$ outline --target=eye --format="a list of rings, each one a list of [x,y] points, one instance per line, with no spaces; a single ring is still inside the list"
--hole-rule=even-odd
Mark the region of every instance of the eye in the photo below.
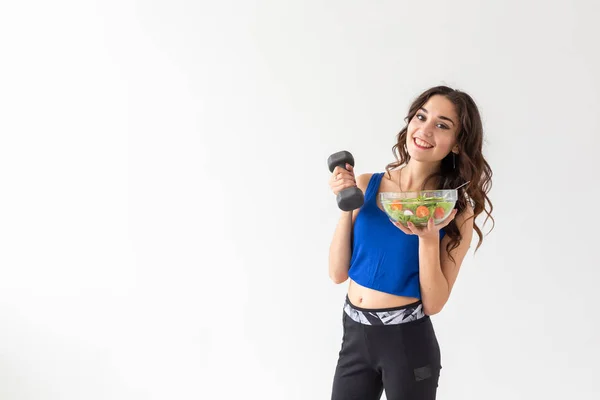
[[[448,126],[442,123],[435,124],[437,128],[446,130],[450,129]],[[416,116],[417,119],[421,121],[425,121],[426,120],[426,116],[420,113],[417,113]]]

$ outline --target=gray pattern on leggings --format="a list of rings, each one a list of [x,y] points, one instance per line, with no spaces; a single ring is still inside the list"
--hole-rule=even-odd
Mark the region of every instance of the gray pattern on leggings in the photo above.
[[[384,311],[368,311],[358,310],[346,301],[344,305],[344,311],[354,321],[362,324],[371,325],[394,325],[414,321],[425,316],[423,309],[422,303],[396,310]]]

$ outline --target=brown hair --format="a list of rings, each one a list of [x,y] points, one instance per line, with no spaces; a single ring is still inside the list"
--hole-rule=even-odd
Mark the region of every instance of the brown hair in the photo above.
[[[408,124],[424,104],[434,95],[443,95],[454,104],[459,120],[457,143],[459,147],[459,154],[450,153],[442,160],[440,170],[426,178],[422,190],[430,179],[436,178],[437,189],[454,189],[466,182],[471,181],[460,189],[456,207],[459,214],[464,211],[469,201],[474,209],[474,228],[479,238],[475,251],[481,246],[483,239],[483,234],[475,219],[481,212],[486,212],[485,224],[489,218],[494,224],[494,220],[491,214],[493,206],[487,194],[491,188],[492,170],[482,154],[483,138],[483,128],[479,110],[472,98],[464,92],[444,86],[436,86],[425,91],[414,100],[405,119],[407,125],[397,134],[397,143],[393,146],[392,151],[397,161],[386,165],[387,174],[391,177],[390,170],[407,163],[410,158],[406,144]],[[450,252],[459,246],[462,236],[454,219],[444,229],[450,240],[446,249],[451,259]],[[486,210],[486,201],[490,208]]]

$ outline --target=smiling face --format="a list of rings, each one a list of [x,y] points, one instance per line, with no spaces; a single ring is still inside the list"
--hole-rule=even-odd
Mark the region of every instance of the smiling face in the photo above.
[[[406,143],[408,152],[413,160],[425,162],[436,162],[441,160],[445,157],[452,151],[458,154],[458,147],[456,144],[457,134],[459,130],[457,113],[454,104],[444,96],[440,95],[434,95],[420,108],[409,122],[407,129],[407,134]]]

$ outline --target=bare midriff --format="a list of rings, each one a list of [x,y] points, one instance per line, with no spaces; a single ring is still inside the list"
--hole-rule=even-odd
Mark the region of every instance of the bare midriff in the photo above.
[[[394,295],[382,292],[365,287],[351,280],[349,281],[348,298],[353,305],[363,308],[389,308],[398,307],[417,302],[419,299],[412,297],[407,297]]]

